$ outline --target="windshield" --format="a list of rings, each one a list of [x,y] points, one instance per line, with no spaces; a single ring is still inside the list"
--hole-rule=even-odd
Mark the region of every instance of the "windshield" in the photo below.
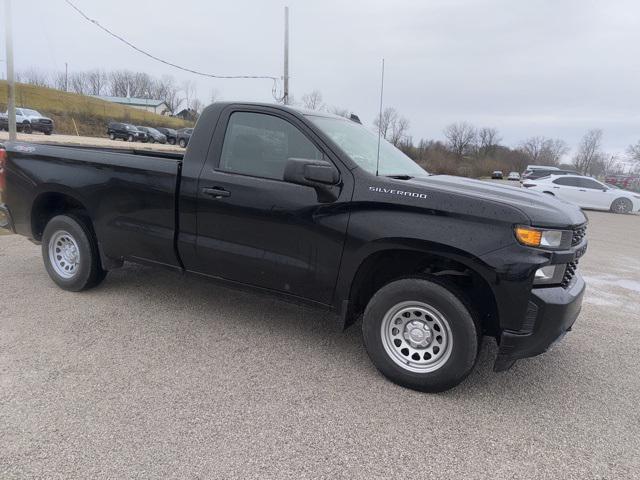
[[[40,113],[34,110],[30,109],[23,109],[23,114],[33,116],[41,116]]]
[[[361,125],[346,119],[309,115],[308,118],[333,141],[359,166],[370,173],[376,174],[376,164],[378,148],[378,136]],[[380,143],[380,151],[378,173],[384,176],[425,176],[429,174],[412,160],[393,145],[382,139]]]

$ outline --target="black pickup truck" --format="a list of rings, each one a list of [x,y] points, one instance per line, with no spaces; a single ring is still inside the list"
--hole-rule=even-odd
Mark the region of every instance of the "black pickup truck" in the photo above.
[[[519,188],[448,176],[430,175],[402,153],[358,123],[324,113],[300,111],[283,106],[242,103],[217,103],[207,107],[199,119],[185,154],[157,153],[150,155],[133,150],[99,149],[8,142],[0,152],[0,188],[5,188],[0,213],[4,226],[41,244],[45,267],[55,283],[65,290],[78,291],[95,286],[125,261],[145,262],[253,288],[335,311],[343,328],[362,317],[364,344],[375,366],[393,382],[422,391],[439,392],[459,384],[474,367],[482,335],[495,337],[500,345],[494,370],[506,370],[518,359],[540,354],[571,328],[580,311],[585,285],[576,267],[586,248],[586,219],[580,209],[549,196]]]

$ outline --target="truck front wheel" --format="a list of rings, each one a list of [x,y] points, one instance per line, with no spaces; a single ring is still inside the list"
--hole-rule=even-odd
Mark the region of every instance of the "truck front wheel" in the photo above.
[[[459,294],[444,284],[417,278],[396,280],[384,286],[373,296],[366,308],[363,321],[363,334],[365,346],[372,361],[378,370],[390,380],[402,386],[425,392],[440,392],[458,385],[471,371],[477,358],[480,340],[480,329]]]
[[[78,217],[67,215],[59,215],[51,219],[45,227],[42,238],[42,254],[46,270],[53,281],[64,290],[79,291],[91,288],[99,284],[105,277],[107,272],[102,269],[96,240],[92,232],[82,220]]]

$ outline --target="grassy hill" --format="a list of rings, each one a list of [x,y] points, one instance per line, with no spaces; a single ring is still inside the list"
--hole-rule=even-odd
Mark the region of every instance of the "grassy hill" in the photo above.
[[[191,122],[184,121],[180,119],[164,116],[129,107],[108,102],[91,97],[44,87],[40,87],[24,84],[16,84],[16,106],[34,109],[54,120],[56,133],[76,135],[76,131],[73,122],[75,121],[79,134],[89,136],[106,136],[106,126],[109,121],[120,121],[140,125],[160,127],[180,128],[194,126]],[[0,109],[5,112],[7,103],[7,81],[0,81]]]

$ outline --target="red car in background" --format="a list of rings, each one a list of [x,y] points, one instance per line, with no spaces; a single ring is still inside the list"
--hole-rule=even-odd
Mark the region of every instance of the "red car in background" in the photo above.
[[[605,177],[605,183],[609,184],[614,185],[622,189],[634,191],[640,191],[640,175],[609,175]]]

